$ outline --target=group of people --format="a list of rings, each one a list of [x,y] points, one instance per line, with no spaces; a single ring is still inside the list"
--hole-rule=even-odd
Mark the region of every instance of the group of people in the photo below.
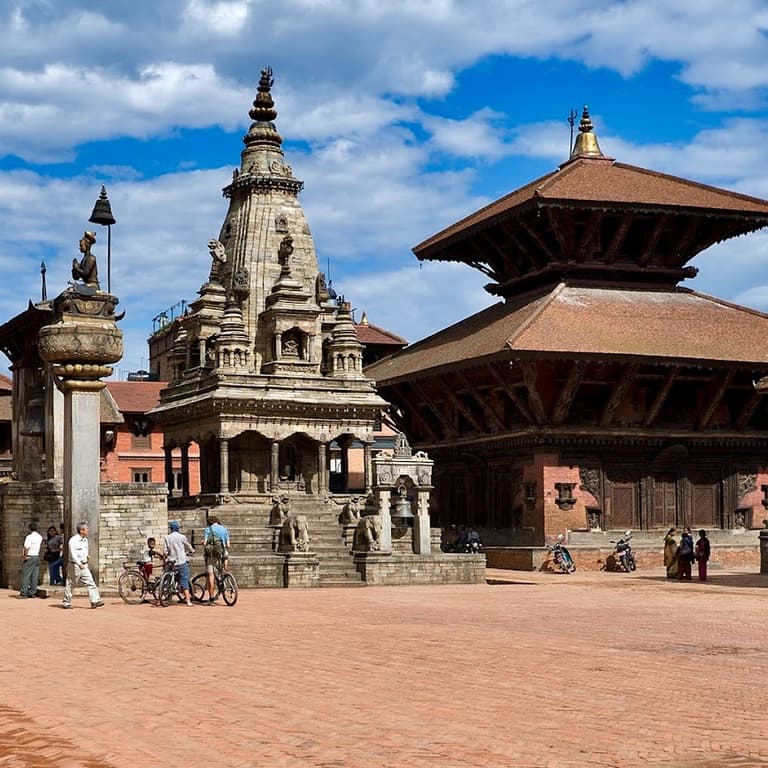
[[[679,543],[675,539],[676,528],[672,527],[667,531],[664,540],[664,562],[667,578],[691,581],[692,577],[692,562],[698,562],[698,576],[700,581],[706,581],[708,563],[711,553],[710,543],[705,530],[700,530],[698,540],[694,542],[690,527],[686,526],[682,532]]]
[[[91,608],[98,608],[104,605],[89,566],[88,522],[82,521],[76,525],[76,534],[69,539],[67,547],[68,563],[66,574],[63,573],[64,556],[63,535],[52,524],[48,529],[45,544],[35,522],[28,524],[29,532],[23,543],[19,599],[31,598],[37,595],[39,579],[40,556],[42,550],[44,560],[48,563],[50,585],[65,585],[62,608],[72,609],[72,591],[75,586],[81,585],[87,588]],[[154,537],[148,537],[142,559],[141,568],[147,580],[151,578],[154,558],[174,562],[179,572],[179,583],[187,605],[191,605],[189,556],[196,552],[185,535],[181,533],[179,521],[171,521],[162,554],[156,551],[156,541]],[[229,533],[216,516],[210,516],[204,532],[204,550],[209,598],[206,603],[213,606],[216,598],[215,567],[227,569],[230,545]]]
[[[158,558],[165,562],[173,562],[179,574],[179,586],[186,605],[192,605],[190,585],[190,568],[189,557],[196,552],[185,534],[181,533],[181,524],[177,521],[170,521],[169,526],[169,533],[165,540],[162,554],[156,550],[156,540],[153,536],[147,539],[140,566],[145,577],[149,581],[153,572],[153,559]],[[230,542],[229,532],[217,516],[210,516],[205,530],[203,542],[209,598],[205,603],[209,605],[215,604],[216,595],[215,568],[219,566],[226,570],[228,565]]]

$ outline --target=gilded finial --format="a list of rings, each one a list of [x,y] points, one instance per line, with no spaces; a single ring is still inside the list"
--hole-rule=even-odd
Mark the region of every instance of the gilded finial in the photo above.
[[[362,314],[362,316],[359,325],[364,326],[368,326],[369,322],[367,314],[365,310],[364,310]]]
[[[261,71],[261,75],[257,91],[257,96],[253,103],[253,108],[249,111],[249,115],[254,121],[265,122],[270,122],[276,119],[278,113],[274,108],[274,101],[271,95],[271,88],[274,83],[273,72],[271,67],[264,67]]]
[[[579,132],[571,152],[571,159],[579,157],[604,157],[598,143],[597,138],[593,130],[593,125],[589,113],[589,108],[585,104],[579,125]]]

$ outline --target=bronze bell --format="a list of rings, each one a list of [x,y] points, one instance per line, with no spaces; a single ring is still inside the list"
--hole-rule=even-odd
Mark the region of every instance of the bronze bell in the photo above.
[[[100,195],[95,204],[89,222],[107,226],[117,223],[112,213],[110,201],[107,196],[106,187],[102,185]]]
[[[406,486],[402,485],[397,488],[398,498],[392,502],[391,517],[396,518],[412,519],[414,517],[411,506],[411,502],[407,497],[407,491]]]

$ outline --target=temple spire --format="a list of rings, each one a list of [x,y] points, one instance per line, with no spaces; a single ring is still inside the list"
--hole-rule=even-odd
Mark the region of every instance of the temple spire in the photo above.
[[[583,108],[582,116],[579,125],[579,132],[570,155],[571,159],[582,157],[605,157],[599,146],[596,135],[593,130],[593,125],[589,113],[588,105]]]
[[[249,113],[250,118],[254,121],[251,125],[247,134],[243,140],[247,147],[258,142],[279,145],[283,142],[273,122],[278,115],[271,93],[271,89],[274,83],[272,67],[264,67],[261,71],[261,75],[257,89],[257,94]]]

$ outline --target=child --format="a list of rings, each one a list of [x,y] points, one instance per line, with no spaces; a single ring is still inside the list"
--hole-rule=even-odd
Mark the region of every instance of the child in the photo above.
[[[149,537],[146,542],[147,547],[142,554],[142,560],[140,564],[141,570],[147,581],[151,580],[153,569],[152,558],[158,558],[163,559],[163,555],[159,552],[155,551],[156,541],[154,537]]]
[[[711,551],[710,544],[705,531],[703,529],[699,531],[699,538],[696,544],[696,558],[698,562],[698,573],[700,581],[707,581],[707,565]]]

